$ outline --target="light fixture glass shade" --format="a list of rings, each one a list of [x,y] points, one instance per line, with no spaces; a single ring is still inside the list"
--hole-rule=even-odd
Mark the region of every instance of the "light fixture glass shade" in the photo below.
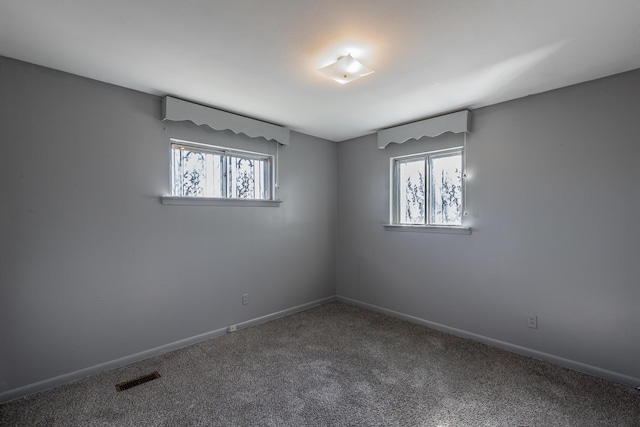
[[[318,70],[325,75],[330,78],[341,84],[345,84],[370,74],[374,72],[374,71],[367,68],[356,59],[349,54],[345,56],[339,57],[337,61]]]

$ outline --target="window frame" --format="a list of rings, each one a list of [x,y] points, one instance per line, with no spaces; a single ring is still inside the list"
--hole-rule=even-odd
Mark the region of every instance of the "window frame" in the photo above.
[[[210,144],[171,138],[170,143],[169,169],[170,173],[170,187],[171,195],[162,196],[161,200],[164,205],[216,205],[247,206],[278,206],[283,202],[275,199],[276,193],[276,163],[275,156],[270,154],[221,146]],[[175,189],[174,182],[175,177],[173,151],[177,148],[183,148],[196,152],[221,155],[221,192],[223,197],[186,196],[173,194]],[[266,161],[266,166],[264,173],[265,189],[268,198],[247,198],[229,197],[228,162],[229,157]]]
[[[471,229],[463,225],[466,209],[465,203],[466,199],[465,194],[465,163],[464,146],[456,146],[423,152],[390,157],[389,223],[385,225],[385,229],[399,231],[419,231],[464,234],[471,234]],[[461,167],[461,196],[462,210],[460,224],[439,224],[431,222],[433,199],[434,195],[431,188],[432,160],[439,158],[448,157],[456,154],[460,155]],[[400,210],[401,202],[401,185],[399,178],[401,164],[422,159],[425,165],[424,169],[425,203],[424,223],[414,224],[400,222],[401,214]]]

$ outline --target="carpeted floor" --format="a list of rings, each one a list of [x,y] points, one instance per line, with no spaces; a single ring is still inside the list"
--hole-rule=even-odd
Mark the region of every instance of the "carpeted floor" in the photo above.
[[[0,426],[425,426],[450,427],[473,426],[633,426],[640,427],[640,391],[632,388],[524,357],[342,303],[330,303],[309,310],[4,404],[0,408]],[[122,392],[116,392],[115,384],[157,370],[163,377]]]

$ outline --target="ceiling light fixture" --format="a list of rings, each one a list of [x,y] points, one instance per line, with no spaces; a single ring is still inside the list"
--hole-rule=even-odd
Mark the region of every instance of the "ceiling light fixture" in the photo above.
[[[338,58],[337,61],[318,70],[326,76],[341,84],[345,84],[351,82],[374,72],[362,64],[356,59],[351,56],[351,53]]]

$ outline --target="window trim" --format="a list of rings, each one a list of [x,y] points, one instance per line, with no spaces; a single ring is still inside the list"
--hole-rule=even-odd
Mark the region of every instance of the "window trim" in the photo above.
[[[219,198],[197,197],[169,196],[161,196],[161,202],[163,205],[186,206],[229,206],[264,207],[278,207],[282,204],[282,200],[250,199],[225,199]]]
[[[446,234],[455,234],[468,235],[472,234],[472,228],[467,226],[451,225],[414,225],[392,224],[383,224],[384,230],[393,231],[420,232]]]
[[[242,206],[265,207],[279,207],[282,201],[275,198],[277,186],[276,185],[276,157],[270,154],[219,146],[197,142],[171,138],[170,141],[170,149],[179,148],[192,149],[196,151],[221,155],[225,157],[237,155],[246,158],[261,160],[266,160],[269,166],[268,175],[269,181],[268,190],[269,198],[265,199],[244,199],[224,197],[198,197],[174,195],[173,194],[161,196],[161,204],[166,205],[213,206]],[[173,177],[173,159],[170,155],[169,165],[170,175],[170,186],[172,193],[174,188]],[[223,185],[223,194],[227,194],[228,183],[225,178]],[[226,168],[226,161],[223,163]],[[226,177],[226,170],[224,173]]]
[[[383,225],[385,230],[394,231],[410,231],[451,234],[471,234],[471,227],[465,226],[464,222],[466,207],[464,204],[466,200],[466,189],[464,184],[465,178],[465,153],[464,146],[456,146],[443,149],[390,157],[389,223]],[[431,216],[431,202],[432,192],[428,191],[425,203],[425,224],[404,224],[399,222],[400,208],[399,186],[397,181],[398,179],[399,169],[401,162],[410,161],[416,159],[424,159],[425,163],[425,187],[430,190],[431,184],[431,167],[430,163],[432,158],[444,157],[455,153],[459,153],[461,158],[462,168],[462,193],[461,197],[463,205],[462,209],[461,224],[432,224],[427,222]]]

